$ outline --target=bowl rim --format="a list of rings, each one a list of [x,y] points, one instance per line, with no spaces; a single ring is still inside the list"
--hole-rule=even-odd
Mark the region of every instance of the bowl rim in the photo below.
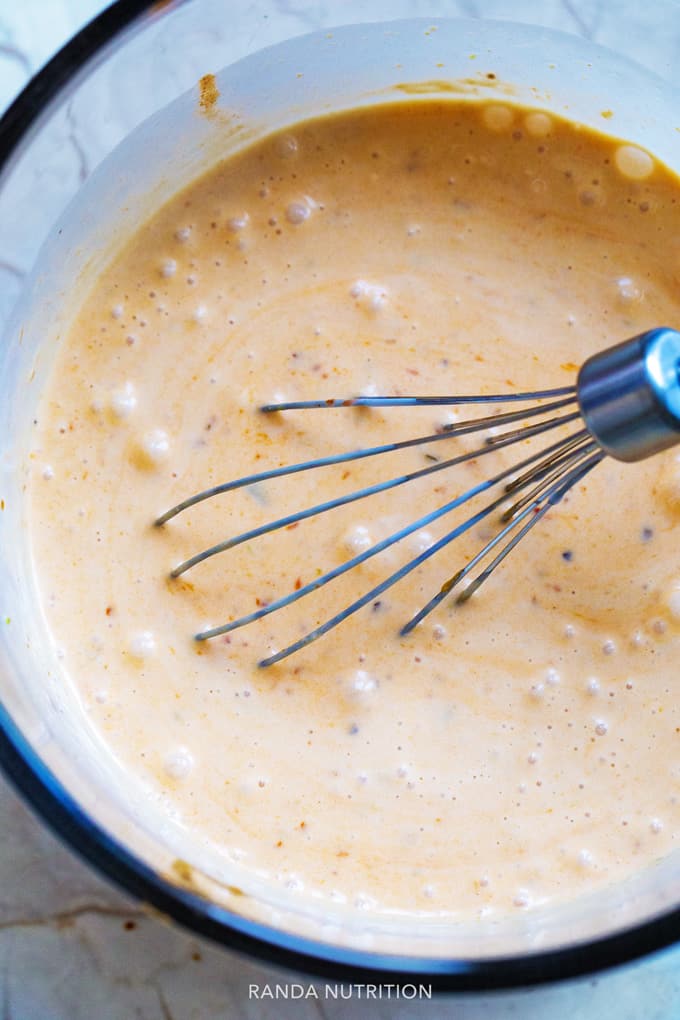
[[[155,912],[216,943],[287,970],[351,985],[429,986],[432,991],[488,991],[537,985],[583,976],[637,959],[680,942],[680,905],[620,931],[583,942],[521,955],[469,958],[394,955],[342,947],[286,932],[244,917],[175,884],[150,868],[88,816],[30,745],[0,700],[0,768],[38,815],[70,849],[123,890]],[[72,37],[27,84],[0,119],[0,174],[51,103],[77,74],[86,70],[127,29],[182,6],[188,0],[116,0]]]

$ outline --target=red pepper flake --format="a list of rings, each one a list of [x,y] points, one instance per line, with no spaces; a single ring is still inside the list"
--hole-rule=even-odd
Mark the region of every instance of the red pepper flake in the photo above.
[[[300,590],[302,586],[302,578],[298,577],[295,582],[295,583],[294,587],[296,591]]]
[[[285,530],[293,530],[298,527],[299,523],[300,522],[294,522],[288,525],[287,525]]]
[[[195,585],[191,582],[179,578],[177,579],[168,577],[167,582],[167,587],[171,592],[182,591],[194,591]]]
[[[409,374],[413,376],[419,376],[419,370],[410,368],[407,368],[406,371]]]
[[[269,606],[270,602],[270,600],[260,600],[262,599],[256,597],[256,605],[259,607],[265,608]]]
[[[299,828],[303,830],[306,826],[306,822],[305,821],[301,821],[299,824]]]
[[[106,616],[111,616],[113,612],[113,607],[111,606],[107,606],[105,612]]]
[[[280,847],[283,845],[283,841],[282,840],[278,840],[276,844],[275,843],[276,847]]]

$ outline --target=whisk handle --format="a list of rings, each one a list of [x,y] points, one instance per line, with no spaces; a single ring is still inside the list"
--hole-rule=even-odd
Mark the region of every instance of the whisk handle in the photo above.
[[[581,412],[589,431],[607,453],[620,461],[632,462],[644,459],[680,442],[680,333],[670,328],[655,328],[590,357],[581,367],[577,381],[577,392]]]

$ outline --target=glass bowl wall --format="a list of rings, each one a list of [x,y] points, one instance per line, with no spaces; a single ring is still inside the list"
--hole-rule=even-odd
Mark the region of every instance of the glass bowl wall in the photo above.
[[[256,133],[326,110],[384,98],[396,81],[468,80],[471,101],[482,93],[474,78],[493,70],[499,85],[511,82],[517,99],[602,127],[601,110],[615,109],[617,135],[642,143],[680,171],[680,149],[673,75],[680,75],[674,38],[664,27],[679,14],[676,4],[656,4],[640,16],[644,33],[625,32],[614,14],[577,4],[575,17],[561,4],[514,4],[511,22],[504,3],[477,3],[473,11],[484,16],[451,23],[441,19],[468,14],[466,3],[362,2],[311,3],[295,13],[276,14],[271,4],[234,1],[225,20],[223,0],[163,4],[120,1],[82,32],[29,86],[0,123],[0,319],[4,325],[0,362],[0,484],[6,508],[0,519],[2,626],[0,633],[0,762],[45,819],[95,865],[162,912],[219,941],[289,965],[346,978],[423,979],[448,987],[493,987],[553,979],[623,961],[676,939],[680,930],[680,870],[676,857],[625,884],[574,903],[488,926],[370,925],[343,911],[321,914],[255,884],[236,900],[214,862],[202,860],[187,879],[173,825],[121,790],[121,776],[86,725],[76,698],[62,684],[36,601],[30,548],[26,545],[22,493],[30,417],[50,362],[54,336],[67,327],[73,308],[73,280],[86,284],[153,203],[159,204],[198,170],[239,145],[239,133],[197,114],[197,80],[219,69],[220,103]],[[578,32],[612,45],[620,55],[596,48]],[[658,78],[628,61],[630,55],[663,75]],[[297,39],[263,53],[263,47]]]

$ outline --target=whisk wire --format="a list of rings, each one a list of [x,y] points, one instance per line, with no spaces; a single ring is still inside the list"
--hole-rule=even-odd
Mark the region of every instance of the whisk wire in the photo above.
[[[497,403],[524,402],[556,398],[576,393],[576,386],[568,386],[543,390],[503,394],[479,395],[431,396],[361,396],[353,398],[337,398],[314,400],[304,400],[265,404],[260,407],[261,412],[277,412],[290,410],[359,407],[371,408],[384,407],[468,405],[477,405]]]
[[[370,547],[300,588],[243,617],[195,635],[197,640],[203,640],[229,632],[268,615],[293,603],[324,586],[333,580],[388,548],[419,529],[427,527],[442,516],[486,489],[493,483],[484,482],[476,486],[471,490],[413,522]]]
[[[406,563],[377,585],[319,626],[289,646],[260,661],[259,665],[263,667],[272,665],[307,646],[329,632],[366,605],[375,600],[387,590],[463,534],[481,522],[505,502],[507,497],[504,492],[496,499],[455,527],[427,549]],[[517,466],[513,466],[469,490],[455,501],[457,507],[480,493],[497,484],[516,470]],[[536,459],[547,452],[543,451],[532,458]],[[526,467],[526,460],[518,467]]]
[[[440,430],[450,436],[461,436],[512,423],[547,414],[575,403],[577,397],[571,396],[547,404],[529,408],[524,408],[499,414],[489,415],[471,420],[466,420],[459,422],[445,423]],[[495,437],[491,434],[484,442],[489,443],[493,441]]]
[[[400,631],[401,636],[407,635],[447,597],[484,558],[517,528],[522,521],[527,522],[508,542],[489,565],[458,595],[457,602],[461,604],[469,599],[521,540],[566,494],[589,471],[604,458],[604,454],[599,451],[580,464],[574,467],[564,475],[564,464],[557,479],[543,496],[535,489],[530,496],[531,502],[499,532],[461,569],[445,582],[439,590]],[[581,452],[576,458],[572,453],[571,459],[582,460],[585,453]],[[539,488],[544,490],[548,483],[547,479]]]
[[[473,486],[457,497],[400,529],[344,563],[339,565],[313,581],[253,612],[219,626],[206,630],[195,635],[197,640],[205,640],[232,631],[264,617],[295,602],[400,541],[416,531],[427,527],[438,519],[456,509],[476,496],[498,484],[517,470],[538,459],[543,459],[567,443],[571,444],[571,440],[567,438],[557,442],[545,450],[534,453],[520,464],[506,469],[495,476]],[[491,510],[505,501],[506,496],[501,496]],[[579,432],[577,436],[582,436],[584,432]]]
[[[549,491],[544,505],[540,506],[537,501],[532,502],[523,513],[527,515],[536,510],[524,526],[499,553],[494,559],[458,596],[457,603],[461,604],[468,600],[481,586],[503,560],[550,509],[557,505],[574,486],[585,477],[587,473],[603,460],[606,455],[603,451],[599,451],[586,461],[568,473],[559,485],[555,485]],[[519,521],[518,517],[510,525],[516,525]]]
[[[574,447],[586,442],[590,443],[595,442],[587,429],[581,429],[565,440],[561,447],[534,466],[530,467],[526,472],[521,473],[506,486],[506,492],[510,494],[523,488],[530,482],[538,479],[568,452]]]
[[[191,568],[212,557],[246,542],[277,530],[295,525],[304,520],[379,493],[385,492],[409,482],[461,464],[515,443],[514,435],[504,441],[500,438],[493,446],[483,447],[402,475],[365,487],[287,515],[222,541],[178,564],[171,572],[171,577],[177,578]],[[566,424],[580,416],[577,411],[556,419],[526,427],[523,434],[527,437],[538,435],[559,425]],[[301,469],[306,470],[311,462],[306,462]]]
[[[537,470],[525,472],[523,481],[521,486],[517,486],[514,481],[508,484],[505,489],[506,495],[511,496],[536,483],[528,491],[505,510],[501,516],[501,522],[511,521],[526,504],[530,502],[543,492],[552,482],[562,476],[566,468],[598,449],[597,444],[590,440],[586,439],[577,444],[571,444],[558,456],[553,456],[537,466]]]
[[[482,431],[492,426],[498,426],[542,414],[546,414],[575,402],[576,398],[573,393],[567,398],[534,408],[445,425],[435,433],[390,443],[327,456],[251,474],[205,489],[170,508],[158,517],[154,523],[160,527],[185,510],[215,496],[282,477],[322,467],[334,466],[436,442]],[[327,403],[311,402],[314,406],[333,407],[346,406],[337,401]],[[493,395],[477,400],[487,402],[500,402],[501,395]],[[268,405],[260,410],[288,409],[289,405]],[[448,402],[449,398],[422,398],[430,401],[439,400]],[[544,391],[561,394],[566,391]],[[369,398],[373,399],[390,400],[394,398]],[[417,398],[397,398],[412,401]],[[509,398],[517,398],[516,394],[511,394]]]
[[[195,635],[200,641],[223,634],[283,609],[503,481],[502,493],[339,612],[296,641],[259,662],[261,666],[273,665],[329,632],[506,503],[498,531],[463,567],[453,574],[401,630],[405,636],[488,557],[494,557],[458,594],[456,602],[465,602],[482,585],[525,536],[567,493],[608,455],[624,462],[635,462],[680,444],[680,332],[667,327],[649,330],[588,358],[579,370],[575,385],[531,392],[484,395],[365,397],[272,403],[259,408],[266,413],[303,409],[522,404],[532,405],[442,426],[436,433],[314,459],[258,472],[204,490],[165,511],[155,522],[159,527],[186,509],[216,495],[285,476],[416,447],[487,430],[487,435],[479,448],[442,461],[428,453],[430,465],[331,499],[232,537],[178,564],[170,575],[176,577],[210,557],[242,543],[325,512],[480,457],[581,419],[581,429],[470,488],[439,508],[424,515],[307,584],[257,610]]]

